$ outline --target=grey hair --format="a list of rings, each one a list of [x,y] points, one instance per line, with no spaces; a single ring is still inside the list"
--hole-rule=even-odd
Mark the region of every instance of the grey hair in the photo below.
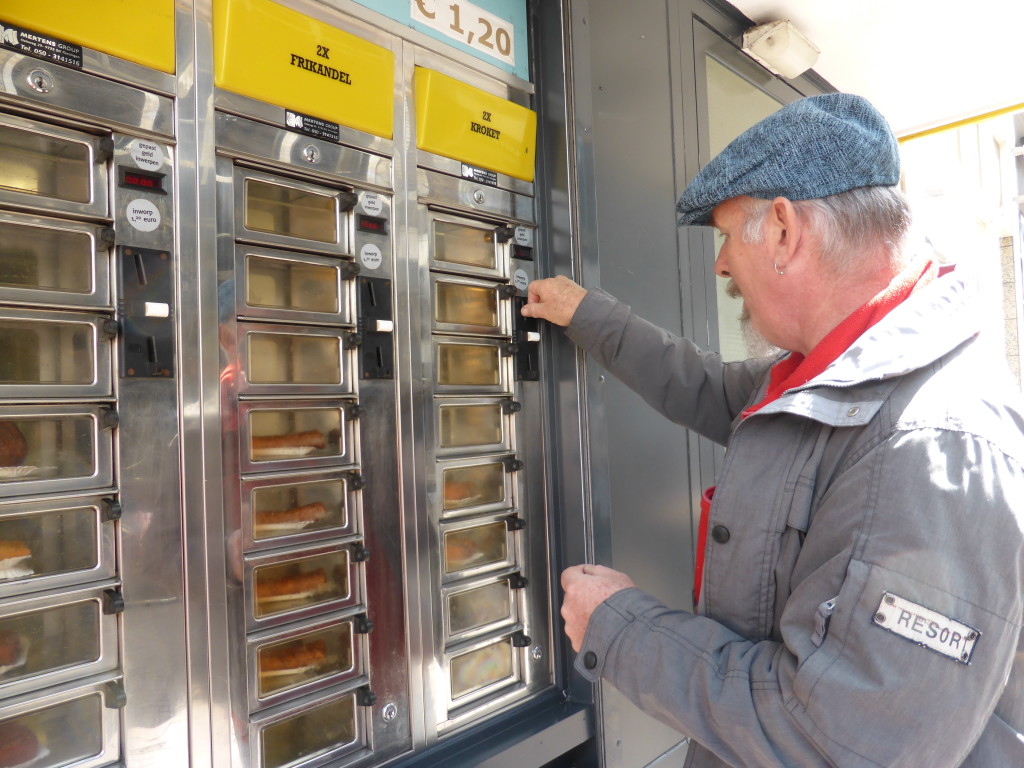
[[[911,223],[911,214],[908,202],[898,187],[873,186],[857,188],[827,197],[793,202],[797,215],[809,223],[819,241],[821,255],[838,274],[863,265],[863,258],[876,254],[886,260],[882,266],[898,269],[903,266],[906,258],[905,247]],[[770,201],[757,199],[744,199],[743,203],[747,216],[742,233],[744,242],[755,244],[762,242],[764,225],[770,208]]]

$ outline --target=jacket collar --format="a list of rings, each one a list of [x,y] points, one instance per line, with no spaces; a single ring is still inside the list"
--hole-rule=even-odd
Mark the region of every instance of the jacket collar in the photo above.
[[[876,388],[866,400],[864,390],[852,390],[858,385],[870,382],[876,383],[897,378],[934,363],[978,334],[981,323],[971,292],[961,278],[945,274],[915,292],[870,329],[819,375],[802,386],[790,390],[756,413],[764,415],[782,412],[798,413],[835,426],[852,426],[867,423],[879,409],[891,387]]]

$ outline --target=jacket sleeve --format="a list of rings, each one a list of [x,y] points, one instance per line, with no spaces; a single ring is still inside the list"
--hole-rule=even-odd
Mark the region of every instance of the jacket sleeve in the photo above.
[[[599,289],[589,290],[566,331],[569,338],[596,358],[600,364],[643,398],[646,402],[673,422],[686,426],[722,445],[727,442],[733,421],[752,398],[761,380],[773,361],[769,359],[724,363],[717,353],[702,351],[689,340],[676,336],[630,313],[630,308]]]
[[[817,509],[794,572],[793,589],[782,613],[781,640],[748,641],[712,618],[672,610],[635,587],[615,594],[594,611],[575,665],[589,679],[605,678],[647,713],[687,734],[730,765],[769,767],[828,765],[846,768],[960,766],[992,717],[1017,653],[1021,627],[1024,472],[1020,463],[974,435],[947,429],[919,429],[897,434],[877,445],[833,481]],[[1024,742],[1018,736],[1012,750],[999,765],[1024,765]]]

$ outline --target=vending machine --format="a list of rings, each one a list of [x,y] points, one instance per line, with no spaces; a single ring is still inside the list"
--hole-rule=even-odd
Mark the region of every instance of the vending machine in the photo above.
[[[97,0],[87,11],[74,0],[12,0],[0,8],[0,767],[186,766],[226,768],[548,765],[593,736],[592,699],[573,690],[558,614],[558,573],[582,524],[554,507],[564,456],[555,440],[560,381],[551,370],[550,333],[520,315],[530,281],[550,274],[536,86],[532,79],[526,2],[356,3],[349,0]]]

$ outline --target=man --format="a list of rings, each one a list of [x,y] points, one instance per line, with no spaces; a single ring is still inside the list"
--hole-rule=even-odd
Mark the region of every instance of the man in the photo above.
[[[679,201],[680,225],[713,225],[724,238],[714,271],[735,284],[752,328],[788,355],[731,364],[643,321],[607,294],[558,278],[533,282],[524,314],[568,326],[568,335],[667,417],[728,447],[716,489],[708,489],[701,527],[694,614],[669,609],[635,587],[627,575],[596,565],[573,566],[563,573],[565,627],[584,677],[609,681],[647,712],[692,737],[686,766],[874,766],[1004,768],[1024,765],[1024,669],[1021,640],[1024,562],[1024,422],[1017,392],[981,333],[962,282],[929,262],[910,258],[903,248],[910,216],[900,193],[898,147],[884,119],[861,97],[833,93],[793,102],[737,138],[694,179]]]

